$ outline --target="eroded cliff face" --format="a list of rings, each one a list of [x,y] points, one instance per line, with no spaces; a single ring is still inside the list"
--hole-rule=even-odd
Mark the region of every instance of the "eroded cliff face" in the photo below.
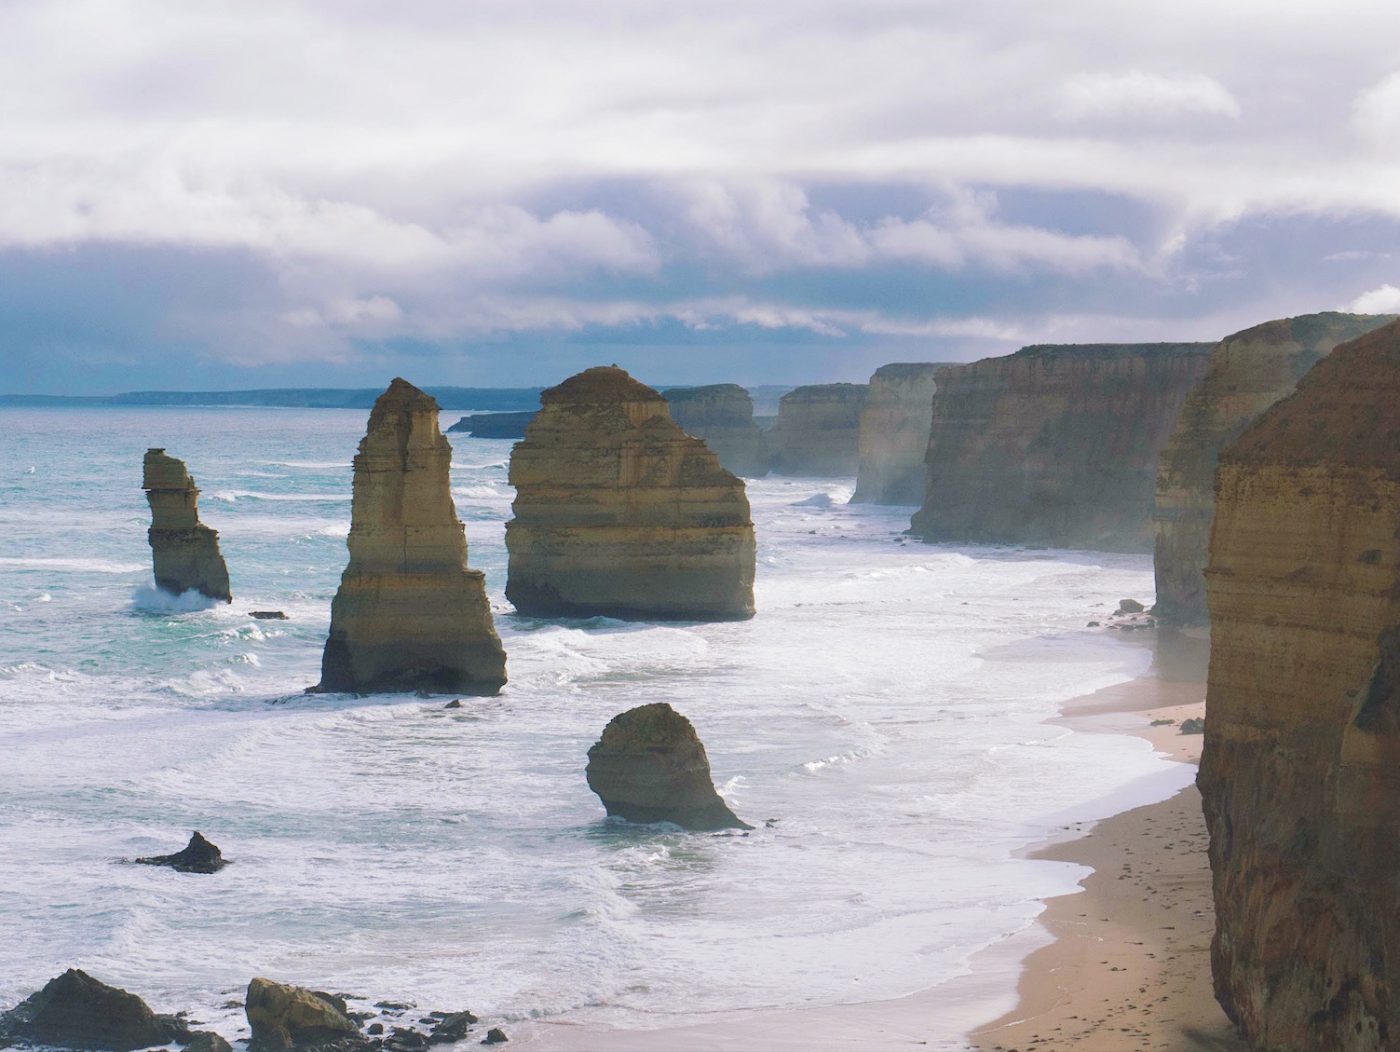
[[[719,384],[699,387],[668,389],[662,393],[669,404],[672,419],[687,433],[704,441],[728,471],[743,477],[761,478],[769,472],[768,436],[755,424],[752,398],[744,388],[735,384]]]
[[[858,470],[860,415],[869,391],[868,384],[838,383],[797,387],[780,398],[777,422],[769,433],[772,471],[777,474],[797,476],[855,476]]]
[[[1334,350],[1304,377],[1294,393],[1267,411],[1221,454],[1207,584],[1212,640],[1204,753],[1198,778],[1208,825],[1217,925],[1212,954],[1217,997],[1256,1049],[1308,1052],[1392,1049],[1400,1040],[1400,624],[1400,323],[1393,323]]]
[[[671,419],[665,398],[617,367],[596,367],[542,393],[542,409],[511,456],[510,481],[518,491],[505,535],[510,558],[507,595],[520,613],[538,617],[609,616],[632,619],[727,620],[752,617],[756,544],[744,482],[725,469],[703,441],[687,434]]]
[[[439,429],[437,401],[398,377],[376,401],[354,462],[352,519],[348,542],[350,558],[332,605],[330,634],[323,655],[322,678],[318,690],[367,692],[416,690],[494,695],[505,682],[505,656],[486,596],[483,573],[468,568],[465,530],[457,516],[450,490],[451,447]]]
[[[1128,345],[1047,345],[1026,347],[1012,355],[941,370],[934,398],[923,506],[914,517],[910,532],[926,540],[1029,544],[1114,551],[1150,551],[1152,546],[1152,517],[1158,455],[1170,435],[1184,397],[1205,371],[1212,343]]]
[[[924,496],[926,467],[925,462],[932,423],[932,401],[936,388],[935,375],[944,365],[932,363],[896,363],[880,367],[871,377],[868,396],[860,414],[858,445],[859,449],[857,487],[852,502],[897,505],[922,505]]]
[[[228,571],[219,547],[217,532],[200,523],[198,513],[198,490],[183,461],[169,456],[161,448],[150,448],[143,459],[143,485],[152,513],[152,524],[147,533],[153,556],[154,577],[159,588],[176,596],[192,589],[210,598],[230,602],[231,596]]]
[[[1392,320],[1394,316],[1360,315],[1329,312],[1267,322],[1228,337],[1214,349],[1205,375],[1186,397],[1175,429],[1161,456],[1154,513],[1156,592],[1155,614],[1168,623],[1199,624],[1207,621],[1204,578],[1214,506],[1215,471],[1220,450],[1237,438],[1256,417],[1293,390],[1301,376],[1340,343],[1347,342]]]

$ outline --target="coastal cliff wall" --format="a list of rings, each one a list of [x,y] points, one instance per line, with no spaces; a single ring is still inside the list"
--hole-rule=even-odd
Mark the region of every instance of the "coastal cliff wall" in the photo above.
[[[1047,345],[1026,347],[1012,355],[940,370],[933,406],[923,507],[914,517],[910,532],[926,540],[1029,544],[1116,551],[1150,551],[1158,455],[1173,430],[1183,398],[1204,373],[1213,343],[1173,343],[1137,345]]]
[[[1292,391],[1301,377],[1333,348],[1393,320],[1394,316],[1358,315],[1329,312],[1267,322],[1225,338],[1212,353],[1205,377],[1191,391],[1183,404],[1177,425],[1161,456],[1154,513],[1156,598],[1155,616],[1176,624],[1199,624],[1207,621],[1204,578],[1214,506],[1215,471],[1220,450],[1239,436],[1256,417]]]
[[[772,471],[777,474],[800,476],[853,476],[858,474],[860,415],[869,391],[868,385],[845,383],[800,386],[781,397],[777,422],[769,433]]]
[[[673,388],[662,392],[670,407],[671,417],[686,433],[703,440],[727,470],[741,477],[761,478],[769,472],[768,436],[755,424],[752,398],[744,388],[735,384],[719,384],[689,388]]]
[[[1304,376],[1294,393],[1267,411],[1221,454],[1207,581],[1212,640],[1204,751],[1198,779],[1209,830],[1216,922],[1212,959],[1217,997],[1255,1049],[1325,1052],[1392,1050],[1400,1036],[1400,721],[1400,323],[1393,323],[1336,349]]]
[[[935,374],[945,366],[934,363],[896,363],[881,366],[872,376],[867,397],[859,417],[857,486],[852,502],[892,505],[921,505],[924,497],[926,467],[925,462],[932,423],[932,402],[936,387]]]
[[[207,597],[226,602],[231,601],[230,582],[226,564],[219,547],[217,532],[199,521],[198,490],[183,461],[169,456],[159,447],[146,451],[143,462],[143,485],[152,513],[152,524],[148,531],[148,539],[152,549],[154,576],[159,589],[177,595],[194,589]]]

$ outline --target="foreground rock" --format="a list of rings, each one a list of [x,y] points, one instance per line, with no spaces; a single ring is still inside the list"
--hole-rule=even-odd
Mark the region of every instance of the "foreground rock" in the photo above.
[[[1205,371],[1213,344],[1033,345],[1007,356],[941,370],[933,403],[924,504],[913,520],[910,532],[926,540],[1020,544],[1135,552],[1152,549],[1152,519],[1159,453],[1174,428],[1183,399]]]
[[[589,369],[542,393],[542,411],[511,455],[510,481],[518,491],[505,535],[510,558],[506,595],[521,614],[540,617],[608,616],[633,619],[729,620],[752,617],[756,543],[744,483],[722,467],[703,441],[685,434],[669,417],[666,400],[616,366]]]
[[[688,829],[706,831],[733,828],[753,828],[737,818],[714,789],[707,754],[690,721],[663,702],[631,709],[611,719],[598,742],[589,749],[586,776],[590,788],[600,797],[608,814],[639,823],[670,822]]]
[[[449,433],[465,433],[478,438],[510,439],[523,437],[527,427],[537,414],[537,410],[526,412],[505,412],[470,414],[461,418],[447,429]]]
[[[111,1050],[121,1052],[166,1044],[189,1038],[188,1028],[176,1017],[156,1015],[139,996],[100,982],[81,970],[69,969],[13,1009],[0,1016],[0,1038],[69,1049]]]
[[[376,401],[354,463],[352,519],[348,542],[350,560],[332,605],[330,634],[324,650],[320,691],[424,691],[494,695],[506,681],[505,656],[486,597],[483,573],[468,568],[465,530],[457,516],[450,489],[451,448],[438,427],[438,404],[428,395],[400,378]]]
[[[1391,317],[1328,312],[1268,322],[1225,338],[1213,351],[1205,377],[1187,395],[1176,427],[1161,456],[1156,489],[1155,532],[1156,615],[1175,624],[1198,624],[1207,621],[1204,576],[1215,504],[1214,491],[1215,473],[1219,451],[1237,438],[1256,417],[1293,390],[1300,378],[1334,347],[1385,324]]]
[[[195,831],[185,849],[173,854],[138,858],[133,861],[138,864],[165,866],[182,873],[207,874],[216,872],[228,864],[223,858],[220,849]]]
[[[868,394],[868,386],[863,384],[838,383],[799,387],[781,397],[777,422],[769,434],[772,471],[776,474],[799,476],[856,476],[859,462],[860,415]]]
[[[744,388],[735,384],[719,384],[699,387],[668,389],[662,393],[669,405],[672,418],[686,433],[703,440],[725,469],[741,477],[761,478],[769,472],[768,436],[755,424],[752,398]]]
[[[1400,655],[1400,323],[1393,323],[1334,350],[1302,379],[1295,393],[1269,409],[1221,454],[1207,584],[1212,640],[1204,751],[1198,779],[1208,825],[1216,920],[1212,959],[1217,997],[1254,1048],[1310,1052],[1393,1049],[1400,1021]]]
[[[347,1006],[343,1000],[332,995],[263,978],[254,978],[248,985],[244,1008],[251,1029],[250,1052],[287,1052],[294,1049],[332,1049],[350,1052],[369,1047],[369,1041],[361,1035],[358,1025],[349,1018]]]
[[[925,463],[932,421],[932,401],[936,388],[935,375],[944,366],[930,363],[899,363],[881,366],[871,378],[868,395],[859,417],[857,488],[851,502],[891,505],[921,505],[924,499],[926,467]]]
[[[143,485],[152,513],[152,524],[147,534],[153,555],[154,575],[158,588],[177,596],[193,589],[210,598],[227,602],[231,601],[229,574],[219,547],[217,532],[199,522],[197,497],[199,492],[183,461],[169,456],[160,448],[147,449],[143,463]]]

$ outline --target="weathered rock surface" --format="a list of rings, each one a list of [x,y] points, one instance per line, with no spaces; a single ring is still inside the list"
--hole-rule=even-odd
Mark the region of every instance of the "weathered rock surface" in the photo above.
[[[1175,624],[1198,624],[1207,621],[1204,577],[1214,505],[1215,471],[1220,450],[1237,438],[1258,415],[1292,391],[1303,374],[1336,346],[1390,321],[1393,317],[1329,312],[1267,322],[1228,337],[1214,349],[1206,374],[1185,399],[1176,427],[1161,456],[1156,492],[1155,531],[1156,615]]]
[[[726,620],[752,617],[756,543],[744,483],[724,468],[702,440],[687,435],[671,420],[664,397],[614,366],[589,369],[542,393],[542,410],[512,454],[509,479],[518,491],[505,535],[510,560],[506,594],[521,614],[542,617],[609,616],[632,619]]]
[[[350,559],[333,602],[329,637],[324,651],[320,691],[425,691],[482,694],[495,694],[505,682],[505,656],[486,596],[483,573],[468,568],[465,530],[457,516],[450,490],[451,448],[439,429],[437,402],[409,383],[397,377],[375,403],[354,464],[352,520],[348,541]]]
[[[752,398],[744,388],[735,384],[718,384],[699,387],[668,389],[662,393],[669,405],[672,418],[686,433],[703,440],[727,470],[741,477],[761,478],[769,472],[768,436],[755,424]]]
[[[927,540],[1027,544],[1115,551],[1150,551],[1158,455],[1173,430],[1183,399],[1205,371],[1213,344],[1030,345],[1012,355],[949,368],[939,372],[927,458],[926,492],[921,510],[914,517],[910,532]]]
[[[479,438],[522,438],[527,427],[537,414],[534,410],[526,412],[504,412],[471,414],[464,416],[446,430],[450,433],[466,433]]]
[[[362,1037],[356,1023],[349,1018],[345,1002],[335,996],[263,978],[253,978],[248,986],[244,1008],[251,1028],[250,1052],[286,1052],[293,1049],[314,1049],[319,1048],[352,1049],[368,1046],[368,1041]]]
[[[220,849],[205,838],[196,830],[183,850],[172,854],[139,858],[133,861],[140,864],[170,867],[178,872],[197,874],[207,874],[216,872],[228,864],[222,856]]]
[[[0,1016],[0,1044],[20,1041],[62,1048],[123,1052],[165,1044],[189,1037],[189,1031],[181,1021],[171,1016],[158,1016],[139,996],[100,982],[81,970],[69,969],[13,1009]]]
[[[935,376],[944,365],[930,363],[898,363],[881,366],[872,376],[867,399],[860,413],[857,487],[852,502],[920,506],[924,500],[927,450],[932,422],[932,402],[936,387]]]
[[[671,822],[684,828],[703,831],[751,827],[737,818],[714,789],[706,751],[690,721],[663,702],[633,708],[611,719],[598,742],[589,749],[586,776],[590,788],[600,797],[608,814],[638,823]]]
[[[836,383],[799,387],[781,397],[777,422],[769,433],[772,472],[776,474],[799,476],[855,476],[858,470],[859,454],[860,416],[870,388],[864,384]]]
[[[1393,1049],[1400,1038],[1400,528],[1400,323],[1393,323],[1339,347],[1304,376],[1295,392],[1262,414],[1219,458],[1216,512],[1206,577],[1212,636],[1204,751],[1198,778],[1209,830],[1216,918],[1212,957],[1217,997],[1255,1049],[1324,1052]]]
[[[146,452],[143,463],[143,485],[152,513],[152,524],[147,533],[153,554],[154,574],[158,588],[176,595],[193,589],[213,599],[231,601],[229,574],[219,547],[217,532],[199,522],[197,500],[199,492],[183,461],[169,456],[161,448],[151,448]]]

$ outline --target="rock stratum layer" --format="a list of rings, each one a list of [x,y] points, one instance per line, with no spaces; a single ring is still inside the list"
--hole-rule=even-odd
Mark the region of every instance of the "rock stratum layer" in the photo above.
[[[1207,587],[1213,637],[1204,752],[1198,778],[1209,830],[1216,922],[1212,959],[1217,997],[1255,1049],[1325,1052],[1394,1049],[1400,1041],[1400,529],[1400,323],[1393,323],[1334,350],[1302,379],[1296,391],[1265,413],[1221,454]]]
[[[860,416],[870,388],[863,384],[837,383],[799,387],[781,397],[777,422],[769,433],[772,471],[777,474],[800,476],[853,476],[857,474],[859,459]]]
[[[699,387],[668,389],[662,393],[669,405],[672,418],[685,432],[704,441],[726,469],[741,477],[761,478],[769,472],[768,436],[755,424],[752,398],[744,388],[735,384],[719,384]]]
[[[932,402],[936,387],[936,374],[944,365],[929,363],[896,363],[880,367],[871,378],[868,397],[860,414],[858,445],[859,453],[857,486],[852,502],[894,505],[922,505],[924,497],[927,453],[932,422]]]
[[[1172,431],[1183,399],[1205,371],[1212,343],[1173,343],[1140,345],[1047,345],[1026,347],[1012,355],[942,370],[934,397],[923,508],[914,516],[910,531],[924,540],[1024,544],[1116,551],[1150,551],[1152,546],[1152,515],[1159,453]]]
[[[226,564],[220,550],[216,531],[200,523],[198,512],[198,490],[183,461],[169,456],[160,448],[147,449],[143,463],[143,485],[152,513],[152,524],[147,534],[153,555],[154,576],[159,589],[178,595],[192,589],[216,600],[231,601],[230,583]]]
[[[1161,456],[1154,513],[1156,593],[1155,614],[1167,622],[1199,625],[1207,620],[1204,575],[1215,503],[1214,490],[1216,464],[1221,449],[1237,438],[1254,419],[1290,392],[1305,373],[1336,346],[1389,322],[1393,317],[1329,312],[1267,322],[1228,337],[1214,349],[1204,378],[1188,393],[1173,433]]]
[[[756,542],[744,482],[725,469],[704,442],[683,432],[670,417],[665,398],[617,367],[596,367],[542,393],[542,410],[512,454],[509,479],[518,491],[505,535],[509,554],[507,596],[521,614],[544,617],[610,616],[629,619],[727,620],[752,617]]]
[[[468,568],[465,530],[457,516],[450,489],[451,448],[439,428],[436,400],[402,379],[395,379],[375,404],[354,464],[352,519],[348,542],[350,558],[332,605],[330,633],[323,656],[320,691],[429,691],[494,695],[505,682],[505,656],[486,596],[483,573]]]

